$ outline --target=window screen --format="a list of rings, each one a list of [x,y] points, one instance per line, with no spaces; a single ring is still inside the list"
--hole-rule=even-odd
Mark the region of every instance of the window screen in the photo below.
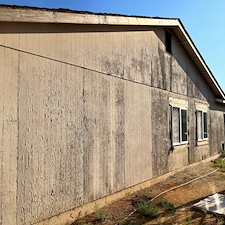
[[[181,109],[181,119],[182,123],[181,125],[182,131],[181,129],[182,137],[182,142],[188,141],[187,140],[187,110]]]
[[[180,141],[180,122],[179,117],[180,119],[179,112],[179,108],[174,107],[173,110],[172,119],[173,117],[173,143],[179,143]]]
[[[203,130],[203,137],[204,139],[208,138],[208,134],[207,119],[207,113],[205,112],[203,112],[203,127],[204,125]]]
[[[202,130],[202,111],[197,111],[197,136],[198,138],[196,139],[201,140],[203,139]]]
[[[188,110],[177,107],[173,107],[172,110],[172,136],[173,144],[176,145],[180,144],[187,143],[188,139],[188,128],[187,111]]]
[[[197,140],[200,141],[204,140],[208,138],[208,127],[207,116],[207,112],[202,111],[198,110],[196,116],[197,114]]]

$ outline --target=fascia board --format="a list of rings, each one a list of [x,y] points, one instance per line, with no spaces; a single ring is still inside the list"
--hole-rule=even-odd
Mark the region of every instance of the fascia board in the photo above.
[[[203,59],[199,52],[192,41],[188,34],[185,30],[182,24],[180,22],[179,27],[179,28],[183,36],[184,40],[180,41],[188,44],[191,48],[194,54],[194,56],[192,56],[190,55],[192,59],[195,63],[195,64],[200,63],[201,67],[202,67],[200,71],[204,77],[207,76],[206,81],[207,79],[207,81],[214,91],[215,91],[215,87],[216,89],[223,99],[225,99],[225,97],[224,93],[221,88],[218,84],[216,80],[206,64]],[[198,64],[197,66],[199,67]]]
[[[5,8],[0,8],[0,22],[16,22],[39,23],[58,23],[85,24],[120,25],[135,25],[166,26],[178,26],[178,20],[176,19],[150,18],[129,16],[118,16],[103,14],[102,15],[96,14],[79,13],[63,12],[48,11],[39,9],[35,9]]]

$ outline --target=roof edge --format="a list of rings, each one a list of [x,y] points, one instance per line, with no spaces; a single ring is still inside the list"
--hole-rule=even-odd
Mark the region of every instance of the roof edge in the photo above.
[[[0,4],[0,9],[2,8],[11,9],[15,9],[32,10],[39,10],[53,12],[70,13],[83,14],[96,15],[111,16],[128,17],[146,18],[161,19],[165,19],[172,20],[176,19],[179,20],[179,18],[158,17],[143,16],[139,15],[129,15],[113,13],[108,13],[94,12],[82,10],[74,10],[66,8],[52,8],[40,7],[28,6],[14,5]]]
[[[63,9],[54,9],[40,8],[34,7],[20,6],[0,5],[0,22],[15,22],[38,23],[56,23],[79,24],[83,24],[116,25],[150,25],[159,26],[163,24],[165,26],[178,26],[179,20],[175,18],[146,17],[140,16],[128,16],[126,15],[114,14],[94,13],[86,11],[79,11]]]
[[[78,24],[113,25],[121,26],[125,25],[146,26],[155,26],[168,27],[172,28],[177,31],[180,37],[180,40],[186,50],[212,89],[214,91],[215,95],[221,97],[221,99],[225,100],[225,95],[219,84],[213,75],[191,38],[185,28],[180,19],[176,18],[149,17],[137,16],[133,16],[118,14],[96,13],[85,11],[79,11],[67,9],[53,9],[33,7],[12,5],[0,5],[0,22],[14,22],[37,23],[59,23]]]
[[[215,90],[216,88],[222,99],[225,99],[225,94],[221,87],[208,66],[205,61],[201,54],[197,48],[189,35],[180,19],[179,20],[179,27],[186,40],[189,44],[193,51],[195,55],[195,56],[198,60],[204,69],[204,71],[199,71],[203,74],[204,72],[207,73],[209,79],[207,79],[207,81],[210,80],[210,83],[208,82],[210,86],[215,86],[211,89]],[[204,74],[203,76],[205,76]]]

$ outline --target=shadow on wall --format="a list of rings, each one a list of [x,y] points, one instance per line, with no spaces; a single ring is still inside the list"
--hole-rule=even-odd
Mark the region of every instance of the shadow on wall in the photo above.
[[[171,61],[171,68],[172,68],[170,73],[171,77],[171,81],[175,83],[181,79],[185,79],[185,83],[182,84],[186,86],[186,92],[188,97],[193,97],[198,99],[205,100],[210,104],[210,109],[213,110],[224,111],[224,106],[215,102],[215,98],[216,98],[215,94],[197,67],[176,36],[175,32],[170,31],[172,34],[172,54],[173,58]],[[165,30],[156,28],[154,30],[156,35],[161,41],[165,46]],[[160,61],[162,60],[162,57],[165,57],[164,54],[170,54],[163,51],[165,50],[159,49]],[[172,87],[171,91],[176,93],[177,92],[174,87],[176,85],[171,85]],[[178,64],[183,71],[181,71],[177,68]]]

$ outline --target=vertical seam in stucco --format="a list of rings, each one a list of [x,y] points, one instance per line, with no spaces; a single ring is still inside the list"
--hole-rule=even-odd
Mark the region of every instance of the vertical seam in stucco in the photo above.
[[[154,165],[153,167],[154,163],[152,162],[154,162],[153,147],[153,133],[152,131],[150,136],[151,142],[151,180],[154,176],[154,167],[153,169]],[[152,117],[153,112],[152,107],[152,99],[154,87],[150,87],[151,98],[150,101],[150,114],[151,118],[150,122],[151,120],[150,124],[151,128],[150,127],[151,131],[153,130]]]
[[[16,210],[17,208],[16,213],[16,224],[18,224],[18,204],[19,206],[18,201],[18,160],[19,156],[18,158],[19,152],[19,98],[20,82],[20,54],[22,53],[18,52],[18,60],[17,77],[18,75],[17,80],[17,159],[16,172],[17,170],[16,175]],[[20,28],[19,30],[19,47],[20,45]]]
[[[82,112],[81,121],[81,125],[82,141],[81,139],[83,154],[82,156],[83,160],[83,167],[82,165],[83,174],[84,174],[85,168],[85,162],[84,145],[84,121],[85,109],[84,104],[85,106],[85,80],[84,76],[85,78],[85,74],[83,71],[82,76],[83,74],[82,81]],[[86,179],[85,176],[83,176],[83,188],[82,186],[83,192],[83,203],[86,202],[87,197],[88,199],[86,192],[86,181],[85,183]]]
[[[151,164],[152,173],[152,179],[155,175],[154,168],[155,156],[154,158],[153,146],[152,148],[151,156],[152,160],[152,166]],[[150,103],[151,109],[151,118],[153,117],[153,113],[152,104],[153,99],[152,97],[154,93],[153,92],[155,89],[156,88],[152,86],[151,89],[151,99]],[[153,142],[153,131],[152,134],[150,138],[151,138],[152,145],[152,147],[154,143]],[[151,119],[151,130],[153,130],[153,123]]]

